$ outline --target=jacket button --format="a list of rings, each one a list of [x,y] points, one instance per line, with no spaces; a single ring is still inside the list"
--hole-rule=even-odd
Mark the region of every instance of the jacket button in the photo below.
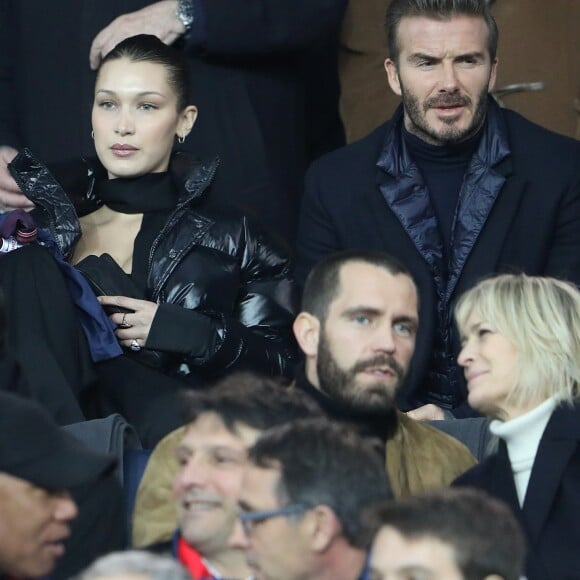
[[[169,258],[172,259],[176,258],[177,254],[176,250],[172,249],[171,249],[168,254]]]

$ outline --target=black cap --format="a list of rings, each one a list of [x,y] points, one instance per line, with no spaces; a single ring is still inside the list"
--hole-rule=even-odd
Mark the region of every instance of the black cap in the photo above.
[[[102,475],[113,469],[115,465],[114,457],[92,451],[86,447],[74,437],[57,426],[46,411],[35,402],[16,395],[0,392],[0,471],[28,481],[40,487],[50,489],[68,489],[97,480]]]

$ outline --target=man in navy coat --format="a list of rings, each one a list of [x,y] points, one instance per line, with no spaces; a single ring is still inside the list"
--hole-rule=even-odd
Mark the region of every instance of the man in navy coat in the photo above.
[[[409,268],[419,288],[421,320],[411,372],[399,396],[399,405],[417,419],[440,419],[451,414],[460,418],[474,414],[467,404],[464,378],[455,361],[460,342],[452,320],[453,302],[462,292],[487,275],[507,271],[523,271],[530,274],[558,276],[580,284],[580,142],[554,134],[497,105],[489,94],[494,87],[497,65],[497,28],[485,1],[452,0],[392,0],[386,22],[390,56],[385,63],[389,85],[403,100],[392,119],[362,140],[327,155],[315,162],[308,172],[298,234],[298,279],[303,281],[311,267],[327,254],[346,248],[382,250],[396,257]]]

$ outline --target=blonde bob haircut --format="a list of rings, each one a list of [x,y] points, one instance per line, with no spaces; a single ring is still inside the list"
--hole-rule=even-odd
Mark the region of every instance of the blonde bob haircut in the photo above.
[[[455,308],[455,317],[462,337],[466,334],[468,318],[474,313],[513,343],[518,352],[518,378],[508,399],[512,405],[524,406],[535,400],[543,401],[552,396],[559,401],[571,404],[578,395],[580,383],[580,292],[573,284],[547,277],[528,276],[523,274],[511,275],[506,274],[484,280],[462,295]]]

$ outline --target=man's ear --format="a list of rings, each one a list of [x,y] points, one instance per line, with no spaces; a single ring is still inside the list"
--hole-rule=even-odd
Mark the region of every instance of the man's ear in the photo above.
[[[310,527],[309,531],[311,539],[311,547],[314,552],[323,553],[330,547],[335,538],[342,534],[342,527],[334,511],[328,505],[319,505],[312,509],[309,514],[310,520],[308,523]]]
[[[495,86],[497,74],[498,58],[497,60],[497,56],[491,63],[490,74],[490,76],[488,84],[488,92],[492,92]]]
[[[307,357],[315,357],[317,356],[320,331],[320,321],[316,317],[309,313],[303,311],[298,314],[293,324],[293,331],[300,348]]]
[[[402,94],[398,71],[397,67],[395,62],[389,58],[387,58],[384,63],[384,66],[387,74],[388,82],[392,90],[396,95],[401,96]]]

